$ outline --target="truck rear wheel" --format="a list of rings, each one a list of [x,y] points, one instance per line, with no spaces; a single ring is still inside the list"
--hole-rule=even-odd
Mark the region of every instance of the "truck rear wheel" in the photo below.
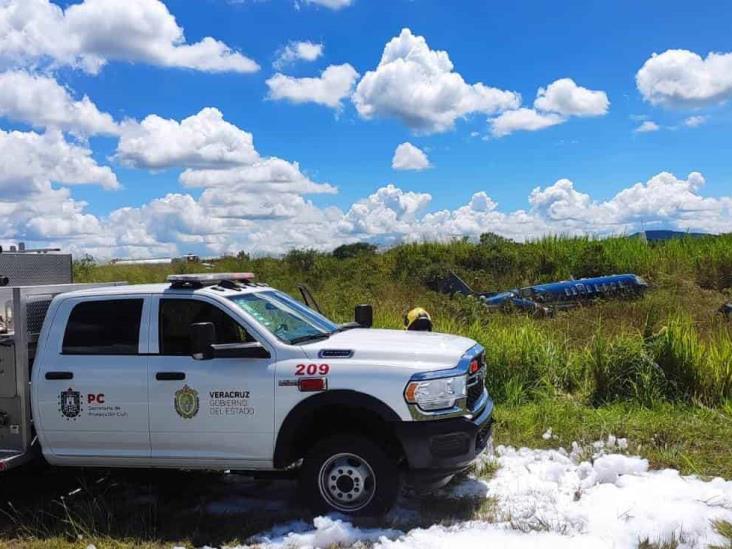
[[[365,437],[344,434],[329,437],[320,441],[309,451],[304,460],[301,472],[300,487],[303,498],[314,512],[338,512],[355,515],[377,515],[385,513],[392,507],[399,492],[400,482],[398,469],[396,464],[381,447]]]

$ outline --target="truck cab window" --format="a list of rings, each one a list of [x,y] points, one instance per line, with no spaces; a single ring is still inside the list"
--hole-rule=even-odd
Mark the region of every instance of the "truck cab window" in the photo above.
[[[256,341],[234,319],[221,309],[203,301],[183,299],[161,299],[159,317],[159,354],[164,355],[186,356],[191,354],[190,325],[196,323],[209,322],[213,323],[216,331],[216,343],[244,343]]]
[[[75,305],[71,312],[65,331],[62,347],[62,353],[80,355],[134,355],[138,353],[139,345],[139,337],[143,299],[117,299],[109,300],[88,301]]]

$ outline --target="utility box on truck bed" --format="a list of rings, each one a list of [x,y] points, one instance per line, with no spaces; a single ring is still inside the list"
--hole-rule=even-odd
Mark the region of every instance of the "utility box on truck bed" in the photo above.
[[[32,251],[14,252],[1,251],[0,256],[0,277],[6,277],[8,286],[32,286],[46,284],[67,284],[72,283],[72,254],[52,253],[37,253]]]
[[[95,286],[87,284],[73,284],[72,256],[54,249],[29,250],[21,243],[6,250],[0,248],[0,471],[15,465],[31,456],[34,434],[31,416],[30,391],[30,378],[38,339],[49,307],[54,297],[60,293]]]
[[[0,332],[0,471],[30,457],[30,453],[33,437],[30,408],[30,379],[37,343],[47,311],[54,297],[58,294],[91,287],[116,285],[114,282],[105,284],[66,284],[0,288],[0,314],[2,321]]]

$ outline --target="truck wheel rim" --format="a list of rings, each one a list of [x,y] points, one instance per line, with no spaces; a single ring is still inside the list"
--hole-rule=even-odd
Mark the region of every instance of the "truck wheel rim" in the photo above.
[[[357,455],[349,453],[339,453],[326,460],[320,469],[319,478],[319,487],[321,495],[330,506],[337,510],[345,512],[355,512],[367,506],[374,497],[376,488],[376,477],[370,465]]]

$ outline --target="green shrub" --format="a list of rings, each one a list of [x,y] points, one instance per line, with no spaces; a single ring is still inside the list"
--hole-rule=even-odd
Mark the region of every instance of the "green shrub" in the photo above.
[[[298,249],[293,249],[285,255],[284,259],[291,267],[293,269],[300,272],[309,272],[313,270],[316,264],[319,254],[320,253],[313,249],[306,249],[302,250]]]
[[[373,244],[362,242],[359,243],[347,244],[342,245],[334,249],[332,253],[333,256],[338,259],[345,259],[357,257],[363,255],[374,255],[378,248]]]

